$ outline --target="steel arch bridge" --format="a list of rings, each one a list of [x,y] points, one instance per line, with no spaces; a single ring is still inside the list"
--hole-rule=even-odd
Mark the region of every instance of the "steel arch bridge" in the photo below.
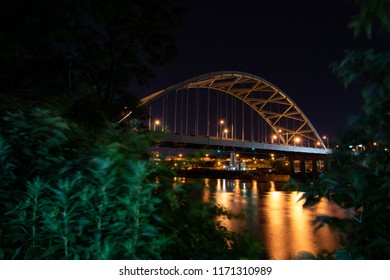
[[[158,101],[162,101],[159,119],[163,119],[152,124],[152,114],[149,108],[149,129],[156,129],[156,125],[169,126],[169,119],[171,119],[171,133],[183,135],[190,135],[200,137],[204,136],[227,141],[246,141],[246,135],[249,142],[260,143],[269,143],[275,146],[310,148],[311,151],[316,150],[319,154],[327,153],[327,149],[317,131],[302,111],[289,96],[273,84],[258,76],[238,71],[221,71],[198,76],[156,92],[140,100],[140,106],[152,108]],[[200,121],[202,117],[206,124],[207,128],[205,133],[200,133]],[[193,119],[194,125],[194,133],[189,133],[188,125],[189,119]],[[203,102],[198,96],[201,89],[207,91]],[[227,122],[229,118],[231,125],[224,125],[224,131],[221,125]],[[237,133],[239,126],[242,134],[237,138]],[[169,104],[168,100],[170,94],[174,95]],[[253,135],[257,132],[259,136],[257,141]],[[230,138],[227,131],[231,127]],[[236,105],[237,101],[241,103],[241,107]],[[257,123],[254,119],[254,114],[258,119]],[[210,116],[216,112],[214,119]],[[210,95],[216,96],[213,101]],[[211,128],[212,124],[214,128],[214,134]],[[194,112],[189,113],[192,108]]]

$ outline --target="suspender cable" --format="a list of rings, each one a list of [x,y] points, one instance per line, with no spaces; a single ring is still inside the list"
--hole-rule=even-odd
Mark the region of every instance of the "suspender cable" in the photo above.
[[[256,125],[257,129],[257,142],[261,143],[260,142],[260,117],[258,113],[257,116],[257,127]]]
[[[188,106],[189,92],[188,93],[189,89],[187,87],[186,106],[186,135],[188,135]]]
[[[251,114],[251,121],[250,119],[251,124],[250,122],[251,127],[251,131],[250,135],[251,141],[254,141],[254,120],[253,109],[250,110]]]
[[[175,94],[175,103],[174,118],[174,131],[175,135],[177,131],[176,127],[177,125],[177,97],[178,93],[176,89]]]
[[[210,136],[210,90],[208,87],[207,104],[207,136]]]
[[[231,96],[231,113],[232,117],[231,122],[231,136],[232,140],[234,138],[233,134],[234,130],[233,122],[234,118],[234,113],[233,98],[235,97]]]
[[[199,135],[199,87],[197,88],[196,97],[196,110],[195,114],[196,118],[195,129],[195,134],[196,136]]]
[[[228,97],[229,97],[226,93],[225,95],[225,126],[228,127]],[[227,135],[226,136],[227,138]]]
[[[180,117],[180,133],[182,136],[183,132],[183,107],[184,107],[183,103],[184,97],[183,90],[181,90],[180,97],[181,104],[180,109],[181,110]]]
[[[168,111],[169,101],[169,96],[167,93],[166,97],[166,101],[165,112],[165,126],[163,127],[167,127],[168,125],[168,115],[169,109]]]
[[[244,103],[242,100],[242,140],[243,142],[245,137],[244,130],[244,124],[245,126],[244,117]]]
[[[151,105],[149,105],[148,112],[148,121],[149,131],[151,131]]]
[[[164,116],[165,112],[165,96],[161,99],[163,99],[162,112],[161,128],[161,131],[164,131],[165,115]]]
[[[219,112],[219,92],[217,92],[216,109],[216,114],[217,118],[216,123],[216,136],[218,139],[219,135],[219,124],[220,126],[219,121],[220,121]]]
[[[237,100],[238,99],[234,98],[234,129],[235,127],[234,132],[234,139],[237,139],[237,132],[236,134],[237,128],[237,108],[236,104]]]

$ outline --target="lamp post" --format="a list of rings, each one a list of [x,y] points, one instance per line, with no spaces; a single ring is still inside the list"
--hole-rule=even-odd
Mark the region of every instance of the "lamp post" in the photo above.
[[[156,126],[160,125],[160,120],[155,120],[154,123],[153,130],[156,131]]]
[[[272,134],[271,140],[272,145],[273,144],[277,138],[277,135],[275,134],[273,136]]]
[[[294,146],[296,146],[296,144],[300,143],[301,139],[299,137],[295,137],[294,140]]]
[[[221,119],[219,123],[220,125],[219,129],[220,133],[221,136],[220,136],[222,140],[223,136],[222,127],[224,124],[225,123],[223,119]],[[218,136],[218,129],[217,131],[217,138]]]
[[[329,138],[327,136],[323,136],[323,139],[326,140],[327,146],[328,149],[329,147]]]
[[[226,127],[224,130],[225,137],[227,140],[228,136],[228,130]]]

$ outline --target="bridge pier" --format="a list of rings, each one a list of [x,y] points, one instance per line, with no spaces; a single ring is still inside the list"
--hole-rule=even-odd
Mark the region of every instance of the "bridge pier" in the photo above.
[[[319,161],[315,159],[313,159],[312,162],[312,173],[314,177],[315,175],[315,178],[318,174]]]
[[[298,173],[303,174],[311,174],[315,177],[320,173],[324,171],[325,171],[325,157],[319,158],[309,158],[309,156],[303,156],[291,155],[293,156],[289,156],[290,172],[291,176]]]

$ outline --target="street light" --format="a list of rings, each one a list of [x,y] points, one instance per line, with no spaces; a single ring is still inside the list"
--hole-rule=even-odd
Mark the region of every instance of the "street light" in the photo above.
[[[223,126],[225,122],[222,118],[219,122],[219,126],[220,125],[217,130],[217,137],[219,137],[219,132],[221,135],[221,140],[223,135],[222,130],[222,126]]]
[[[220,128],[221,140],[223,137],[222,126],[223,126],[225,122],[222,118],[219,123],[220,124]],[[218,135],[217,136],[218,138]]]
[[[329,148],[329,138],[327,136],[323,136],[323,139],[326,140],[327,144],[327,148]]]
[[[294,140],[294,146],[299,143],[300,143],[301,139],[299,137],[295,137]]]
[[[228,134],[227,136],[228,132],[228,129],[226,127],[224,130],[225,138],[227,138]]]
[[[160,120],[156,119],[158,120],[155,120],[154,125],[154,129],[152,130],[156,131],[156,126],[160,125]]]
[[[277,139],[277,135],[275,134],[274,134],[271,139],[271,143],[275,143],[273,142]]]

